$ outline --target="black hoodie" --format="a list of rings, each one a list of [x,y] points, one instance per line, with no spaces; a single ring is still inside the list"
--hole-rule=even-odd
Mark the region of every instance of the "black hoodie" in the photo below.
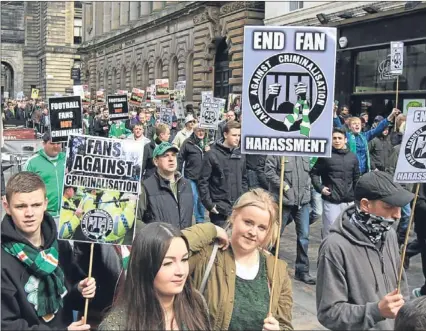
[[[65,275],[66,281],[66,285],[68,292],[64,299],[64,306],[56,313],[54,318],[50,322],[46,323],[43,319],[39,318],[33,305],[27,299],[28,294],[24,288],[28,282],[31,275],[30,269],[16,258],[8,253],[2,247],[1,257],[1,330],[66,330],[73,320],[72,309],[82,309],[84,301],[77,288],[78,282],[83,279],[82,275],[72,260],[72,250],[68,241],[58,241],[59,255],[59,267],[61,267]],[[2,244],[12,240],[31,245],[20,233],[18,233],[10,216],[6,214],[1,225],[1,238]],[[41,228],[45,240],[44,249],[51,247],[57,236],[57,231],[55,223],[53,219],[49,214],[45,213]],[[78,304],[72,308],[71,304]],[[75,284],[73,287],[69,284]]]

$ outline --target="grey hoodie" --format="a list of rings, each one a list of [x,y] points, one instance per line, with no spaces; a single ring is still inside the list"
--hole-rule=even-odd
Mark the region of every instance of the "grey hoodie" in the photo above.
[[[328,329],[335,330],[394,330],[394,320],[382,318],[377,304],[384,296],[397,288],[398,273],[400,262],[396,233],[393,228],[388,231],[384,242],[380,251],[349,219],[356,209],[354,205],[345,210],[334,223],[328,236],[322,243],[319,250],[316,293],[317,315],[319,322]],[[409,301],[409,292],[404,271],[401,287],[401,292],[405,300]]]

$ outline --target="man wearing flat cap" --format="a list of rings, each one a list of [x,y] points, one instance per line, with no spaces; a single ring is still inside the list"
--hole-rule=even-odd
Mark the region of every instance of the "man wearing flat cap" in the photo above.
[[[183,229],[192,225],[193,203],[193,194],[190,182],[181,175],[177,170],[177,158],[178,148],[167,142],[163,142],[156,146],[153,153],[153,162],[156,167],[156,172],[142,183],[139,205],[139,216],[142,221],[146,223],[157,222],[164,222],[172,224],[178,228]]]
[[[336,220],[332,227],[329,235],[322,243],[319,250],[316,294],[318,319],[322,325],[331,330],[394,330],[394,320],[399,310],[409,298],[408,288],[404,270],[401,285],[401,294],[397,293],[398,272],[401,264],[396,233],[392,226],[401,216],[401,207],[405,206],[414,198],[414,194],[401,187],[389,174],[379,171],[374,171],[363,175],[356,184],[355,191],[355,204],[347,208]]]

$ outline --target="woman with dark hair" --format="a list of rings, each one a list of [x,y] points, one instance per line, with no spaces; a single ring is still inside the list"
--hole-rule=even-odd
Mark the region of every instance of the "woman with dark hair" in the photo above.
[[[189,272],[189,246],[187,241],[180,231],[169,224],[157,222],[145,226],[136,237],[133,243],[126,278],[123,289],[119,291],[117,299],[113,306],[112,310],[105,320],[100,324],[98,330],[210,330],[207,306],[202,295],[193,288],[188,278]]]

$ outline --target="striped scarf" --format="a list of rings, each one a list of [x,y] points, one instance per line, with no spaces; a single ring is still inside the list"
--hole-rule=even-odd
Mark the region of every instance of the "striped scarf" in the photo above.
[[[30,279],[36,278],[36,288],[32,292],[36,291],[36,296],[29,294],[27,298],[34,305],[38,316],[47,321],[51,320],[56,312],[63,307],[63,297],[67,294],[67,290],[65,286],[65,278],[62,270],[58,265],[58,243],[56,239],[49,249],[40,251],[29,245],[22,243],[12,241],[2,244],[3,249],[8,253],[16,258],[28,268],[33,277],[30,277]],[[29,283],[28,281],[26,288]]]
[[[305,135],[303,136],[309,137],[310,130],[311,126],[309,118],[309,114],[310,110],[309,104],[307,100],[301,100],[300,98],[294,106],[293,110],[293,114],[291,114],[287,115],[283,123],[287,126],[288,130],[295,122],[299,118],[300,108],[302,108],[302,121],[300,125],[300,134]]]

